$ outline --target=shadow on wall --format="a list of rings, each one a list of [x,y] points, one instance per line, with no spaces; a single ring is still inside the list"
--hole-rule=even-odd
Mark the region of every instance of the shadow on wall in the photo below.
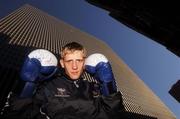
[[[133,113],[133,112],[124,112],[124,117],[122,119],[159,119],[155,117],[152,117],[152,116],[142,115],[143,114]],[[121,118],[120,119],[121,119]]]
[[[0,110],[3,108],[7,99],[8,98],[6,98],[10,91],[13,91],[13,93],[19,94],[21,91],[24,85],[24,83],[21,79],[20,81],[20,71],[24,61],[24,58],[32,51],[38,48],[42,48],[40,47],[26,47],[13,44],[9,44],[9,42],[11,39],[11,37],[3,33],[0,33],[0,57],[1,55],[0,62],[0,95]],[[126,111],[123,111],[122,113],[122,117],[119,118],[123,119],[157,119],[157,118],[139,114]],[[54,53],[55,54],[58,59],[59,57],[59,55]]]
[[[0,110],[3,107],[6,100],[6,98],[9,92],[12,91],[18,93],[20,93],[21,90],[24,85],[24,83],[21,79],[20,81],[20,70],[23,64],[24,60],[24,58],[33,50],[38,48],[36,47],[26,47],[18,45],[13,44],[9,44],[9,42],[11,39],[11,37],[6,34],[2,33],[0,33],[0,57],[1,55],[0,62],[0,95]],[[58,57],[60,57],[56,55],[58,54],[54,54]]]

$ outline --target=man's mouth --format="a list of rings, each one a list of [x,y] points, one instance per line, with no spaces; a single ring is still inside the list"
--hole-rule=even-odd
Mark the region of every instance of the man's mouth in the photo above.
[[[74,75],[77,75],[79,73],[77,72],[70,72]]]

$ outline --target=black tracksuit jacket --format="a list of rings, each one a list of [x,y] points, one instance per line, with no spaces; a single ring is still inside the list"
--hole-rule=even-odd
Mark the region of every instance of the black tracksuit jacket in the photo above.
[[[64,75],[60,74],[62,75],[57,75],[51,80],[41,83],[41,84],[38,88],[35,94],[32,98],[20,99],[16,98],[12,98],[10,109],[10,111],[5,113],[2,117],[5,118],[15,118],[22,119],[20,118],[27,119],[25,118],[40,119],[46,118],[55,119],[119,119],[123,118],[123,115],[124,107],[122,103],[122,99],[121,94],[120,92],[115,93],[106,97],[105,97],[101,95],[94,95],[94,83],[88,81],[81,78],[75,81],[71,80],[68,76]]]

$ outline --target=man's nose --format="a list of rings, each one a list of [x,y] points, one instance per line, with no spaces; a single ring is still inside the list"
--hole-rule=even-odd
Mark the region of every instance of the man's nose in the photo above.
[[[73,69],[77,69],[78,67],[76,61],[73,61],[72,67]]]

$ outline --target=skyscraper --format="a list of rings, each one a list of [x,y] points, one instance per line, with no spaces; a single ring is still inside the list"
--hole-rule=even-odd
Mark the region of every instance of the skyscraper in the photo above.
[[[78,42],[84,45],[87,49],[89,54],[95,53],[97,52],[102,53],[107,56],[111,63],[116,80],[117,84],[118,90],[122,92],[123,98],[123,102],[125,106],[127,118],[130,119],[168,119],[175,119],[174,115],[163,103],[129,67],[114,53],[110,47],[103,42],[96,38],[69,25],[62,21],[57,19],[54,17],[47,14],[40,10],[29,5],[25,5],[13,12],[7,16],[0,20],[0,57],[1,55],[0,64],[0,82],[1,98],[0,96],[1,108],[2,108],[5,101],[5,97],[7,96],[8,92],[16,88],[19,84],[18,80],[20,80],[19,73],[21,67],[25,56],[34,49],[43,48],[51,51],[58,57],[60,50],[62,46],[69,42],[74,41]],[[85,76],[89,81],[91,78],[86,72]]]
[[[178,80],[175,84],[174,83],[169,91],[169,94],[172,96],[180,103],[180,80]]]

